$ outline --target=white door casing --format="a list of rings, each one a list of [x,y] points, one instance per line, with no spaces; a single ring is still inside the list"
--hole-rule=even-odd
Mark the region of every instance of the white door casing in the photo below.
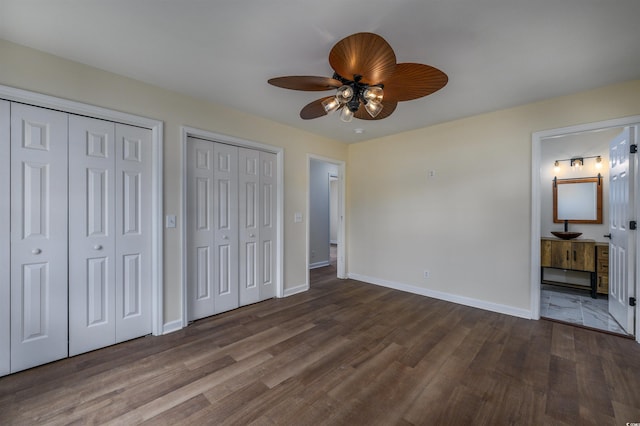
[[[68,353],[68,313],[67,208],[67,139],[68,116],[64,113],[20,104],[12,103],[11,108],[11,322],[11,373],[66,357]]]
[[[110,345],[115,344],[115,264],[115,124],[107,121],[72,115],[69,119],[69,219],[70,225],[69,232],[69,352],[71,356]]]
[[[116,342],[120,342],[152,333],[152,261],[152,223],[151,218],[152,190],[151,133],[149,129],[122,124],[116,124],[115,135],[115,171],[116,197],[115,201],[116,249],[116,291],[115,295],[116,323]]]
[[[629,222],[632,217],[633,196],[634,190],[633,179],[635,166],[634,161],[636,157],[630,157],[630,147],[633,143],[631,128],[626,127],[623,132],[610,142],[610,174],[609,183],[610,229],[611,237],[609,255],[609,312],[628,334],[634,334],[634,309],[629,304],[629,297],[633,292],[635,273],[634,266],[635,234],[629,231]]]
[[[0,204],[0,376],[10,373],[10,369],[10,203],[6,200],[10,200],[10,102],[0,100],[0,200],[4,200]]]
[[[191,321],[209,316],[214,314],[213,290],[213,211],[212,207],[213,183],[213,143],[189,137],[187,147],[186,157],[187,165],[187,198],[189,202],[189,207],[186,211],[187,252],[187,282],[188,320]]]
[[[260,291],[260,300],[265,300],[276,296],[276,281],[275,272],[276,268],[277,232],[277,155],[272,153],[264,152],[259,152],[260,166],[260,194],[259,203],[260,207],[259,212],[259,264],[258,272]]]
[[[214,143],[214,168],[213,203],[210,207],[214,212],[214,279],[214,313],[220,313],[239,307],[238,265],[239,257],[238,240],[238,148],[229,145]]]
[[[258,284],[259,274],[259,251],[258,246],[260,239],[260,233],[259,229],[260,219],[259,211],[260,201],[260,155],[258,151],[245,148],[239,148],[239,180],[238,184],[239,218],[239,302],[241,306],[258,302],[260,298],[260,288]]]

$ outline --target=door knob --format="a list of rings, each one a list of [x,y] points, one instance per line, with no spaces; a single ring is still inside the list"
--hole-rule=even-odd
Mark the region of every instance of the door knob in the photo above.
[[[227,240],[230,238],[226,235],[223,235],[222,238],[223,240]]]
[[[39,255],[37,254],[41,254],[42,250],[38,248],[32,250],[32,254]]]
[[[249,235],[250,238],[254,238],[256,236],[253,234],[254,233],[250,234]]]
[[[96,245],[92,248],[94,248],[94,250],[101,250],[103,248],[102,245]]]
[[[610,239],[613,237],[611,237],[611,233],[608,234],[604,235],[603,236]]]

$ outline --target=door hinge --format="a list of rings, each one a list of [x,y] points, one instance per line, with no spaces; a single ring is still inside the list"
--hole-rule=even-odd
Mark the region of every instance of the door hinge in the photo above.
[[[633,307],[636,306],[636,298],[634,297],[629,297],[629,305]]]
[[[632,230],[636,230],[637,228],[637,222],[635,220],[631,220],[633,221],[630,221],[629,225],[629,229]]]
[[[630,145],[630,153],[633,154],[637,153],[637,144],[634,144]]]

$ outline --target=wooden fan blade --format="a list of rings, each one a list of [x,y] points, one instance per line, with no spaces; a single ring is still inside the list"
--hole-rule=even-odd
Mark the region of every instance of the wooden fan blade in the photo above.
[[[322,116],[327,115],[327,113],[321,103],[326,99],[330,99],[335,96],[328,96],[330,97],[325,97],[314,101],[306,105],[300,112],[300,118],[307,120],[317,118]]]
[[[448,81],[447,75],[438,69],[428,65],[413,63],[401,63],[397,65],[393,74],[388,80],[384,81],[383,96],[383,100],[396,101],[408,101],[429,95],[440,89],[446,85]]]
[[[354,117],[359,119],[366,120],[378,120],[386,118],[390,116],[395,110],[397,106],[397,102],[391,101],[387,101],[383,100],[382,102],[383,108],[380,112],[375,118],[371,117],[363,105],[361,105],[354,115]]]
[[[319,91],[328,90],[340,87],[343,84],[338,80],[326,77],[308,76],[287,76],[283,77],[280,77],[269,79],[268,83],[275,86],[288,89],[307,91]]]
[[[393,50],[383,37],[370,33],[357,33],[340,40],[331,50],[329,56],[329,62],[332,68],[341,76],[350,80],[354,80],[354,75],[362,75],[362,82],[369,84],[377,84],[389,79],[393,74],[396,64],[396,58]]]

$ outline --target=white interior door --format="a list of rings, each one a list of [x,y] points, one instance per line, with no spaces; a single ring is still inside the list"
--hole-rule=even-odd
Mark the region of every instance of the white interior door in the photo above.
[[[115,133],[115,160],[116,188],[115,194],[116,256],[116,291],[115,295],[116,323],[116,343],[149,334],[152,330],[151,275],[151,243],[152,239],[151,206],[152,198],[151,165],[151,142],[152,134],[151,130],[122,124],[116,124]]]
[[[239,307],[238,266],[239,258],[238,201],[238,148],[229,145],[214,143],[214,181],[213,196],[214,226],[214,298],[215,314]]]
[[[245,148],[239,148],[239,257],[239,285],[240,305],[246,305],[260,301],[260,289],[258,285],[259,256],[258,243],[260,237],[259,228],[259,211],[260,199],[259,195],[260,181],[260,155],[259,151]]]
[[[272,153],[260,152],[260,178],[259,219],[260,223],[259,232],[259,268],[258,268],[260,292],[260,300],[265,300],[276,296],[276,287],[275,274],[277,242],[277,155]]]
[[[213,143],[198,139],[188,138],[186,154],[187,158],[187,223],[186,227],[187,249],[187,291],[188,317],[189,321],[214,315],[213,262],[213,255],[214,251],[213,242],[214,237],[213,218]]]
[[[9,374],[10,370],[10,204],[6,200],[10,200],[10,104],[6,101],[0,101],[0,200],[4,200],[0,204],[0,376]]]
[[[11,109],[11,373],[68,356],[68,314],[67,207],[67,179],[68,115],[60,112],[13,103]]]
[[[71,225],[69,231],[69,352],[71,356],[116,343],[115,330],[115,148],[115,124],[107,121],[71,115],[69,119],[69,221]]]
[[[609,255],[610,278],[609,283],[609,312],[624,329],[628,334],[633,334],[634,309],[629,305],[629,297],[632,291],[635,276],[633,259],[634,247],[633,235],[629,230],[629,222],[631,218],[631,208],[633,204],[633,181],[634,165],[630,158],[630,147],[633,143],[630,128],[626,128],[622,133],[610,142],[610,180],[609,184],[610,228],[611,237]]]

